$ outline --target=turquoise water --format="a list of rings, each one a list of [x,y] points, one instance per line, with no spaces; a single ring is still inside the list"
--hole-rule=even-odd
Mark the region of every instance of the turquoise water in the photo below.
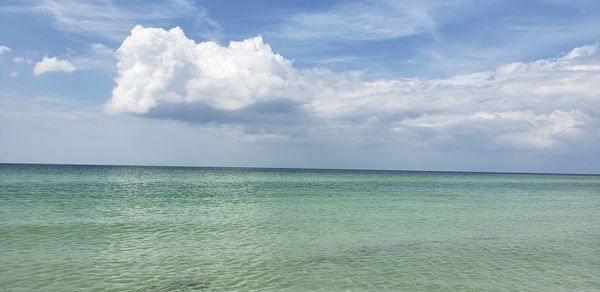
[[[9,291],[136,290],[144,291],[211,290],[333,291],[342,290],[488,290],[575,291],[600,290],[600,176],[453,173],[374,171],[79,166],[14,165],[0,165],[0,289]]]

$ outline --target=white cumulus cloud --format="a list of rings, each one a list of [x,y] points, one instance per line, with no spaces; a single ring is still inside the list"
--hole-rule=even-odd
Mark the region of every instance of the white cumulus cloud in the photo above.
[[[76,70],[75,66],[67,60],[61,60],[54,57],[45,57],[35,65],[33,69],[33,74],[36,76],[51,72],[68,72],[66,73],[72,72]]]
[[[258,101],[270,99],[289,86],[287,82],[296,73],[289,61],[271,51],[270,47],[259,37],[237,42],[231,42],[228,47],[222,47],[213,42],[196,43],[186,37],[181,29],[177,27],[168,31],[158,28],[144,28],[138,25],[117,51],[119,75],[116,80],[118,85],[113,92],[113,98],[108,105],[109,110],[144,113],[162,103],[185,102],[202,102],[220,109],[232,110],[242,108]]]
[[[9,47],[2,45],[0,45],[0,55],[6,53],[10,53],[12,51]]]
[[[116,51],[118,72],[112,98],[106,105],[107,111],[115,113],[131,113],[150,118],[172,119],[209,125],[233,125],[252,135],[307,135],[335,137],[350,135],[372,139],[396,140],[405,143],[435,145],[446,147],[468,147],[478,150],[503,148],[524,149],[547,149],[589,141],[598,141],[600,120],[600,53],[597,45],[579,47],[561,57],[545,59],[524,63],[511,63],[493,70],[439,79],[370,79],[360,72],[335,72],[319,68],[296,69],[291,61],[276,53],[259,36],[223,46],[213,42],[196,42],[188,38],[179,27],[168,30],[136,26]]]

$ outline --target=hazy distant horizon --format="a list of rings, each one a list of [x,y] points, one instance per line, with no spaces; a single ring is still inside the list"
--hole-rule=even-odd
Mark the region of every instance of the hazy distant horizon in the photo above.
[[[76,167],[80,166],[99,167],[146,167],[150,168],[154,167],[161,168],[182,168],[215,169],[245,169],[268,170],[305,170],[328,171],[362,171],[401,172],[446,173],[462,173],[485,174],[513,174],[536,175],[569,175],[600,176],[600,173],[581,173],[567,172],[563,173],[553,172],[526,172],[504,171],[481,171],[459,170],[432,170],[410,169],[400,169],[346,168],[328,168],[312,167],[256,166],[221,166],[199,165],[152,165],[148,164],[144,165],[137,164],[102,164],[80,163],[39,163],[17,162],[0,162],[0,165],[17,165],[64,166],[72,166]]]

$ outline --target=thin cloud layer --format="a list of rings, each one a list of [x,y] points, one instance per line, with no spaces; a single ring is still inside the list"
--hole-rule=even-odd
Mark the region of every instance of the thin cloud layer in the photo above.
[[[425,3],[414,1],[373,1],[369,2],[363,2],[343,3],[329,10],[310,13],[297,14],[290,17],[288,22],[284,24],[278,35],[292,39],[336,41],[371,41],[391,39],[426,32],[431,32],[434,25],[433,19],[429,13],[431,6],[444,6],[443,2],[438,3],[434,2]]]
[[[45,56],[42,60],[35,64],[33,71],[33,76],[37,76],[51,72],[67,72],[67,73],[75,71],[76,67],[72,63],[67,60],[61,60],[54,57],[49,57]]]
[[[510,63],[494,70],[439,79],[370,80],[359,72],[335,72],[318,68],[296,70],[292,62],[273,52],[260,36],[222,46],[212,42],[197,43],[186,37],[181,29],[145,28],[137,25],[116,52],[118,72],[112,98],[106,105],[106,110],[115,113],[131,113],[150,118],[172,119],[210,126],[229,125],[240,128],[248,134],[298,135],[344,137],[378,134],[374,139],[395,140],[408,144],[471,148],[475,150],[502,149],[548,149],[569,145],[585,144],[597,148],[600,104],[600,57],[598,45],[579,47],[560,57],[525,63]]]
[[[96,1],[70,0],[36,0],[19,5],[9,6],[3,9],[21,13],[44,14],[50,16],[53,26],[57,29],[69,33],[80,35],[100,37],[110,41],[121,41],[127,34],[131,27],[138,23],[143,23],[157,25],[169,25],[183,18],[192,19],[197,25],[198,33],[207,38],[214,39],[219,35],[221,29],[219,24],[210,18],[205,10],[190,0],[169,0],[149,3],[144,1],[116,1],[112,0]]]

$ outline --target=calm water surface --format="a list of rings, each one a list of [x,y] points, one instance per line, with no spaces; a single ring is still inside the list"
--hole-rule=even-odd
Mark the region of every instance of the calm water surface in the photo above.
[[[0,168],[0,291],[139,290],[144,291],[199,290],[290,290],[294,291],[313,290],[331,291],[344,290],[469,290],[600,291],[600,176],[450,173],[370,171],[192,168],[83,166],[13,165],[2,164]]]

